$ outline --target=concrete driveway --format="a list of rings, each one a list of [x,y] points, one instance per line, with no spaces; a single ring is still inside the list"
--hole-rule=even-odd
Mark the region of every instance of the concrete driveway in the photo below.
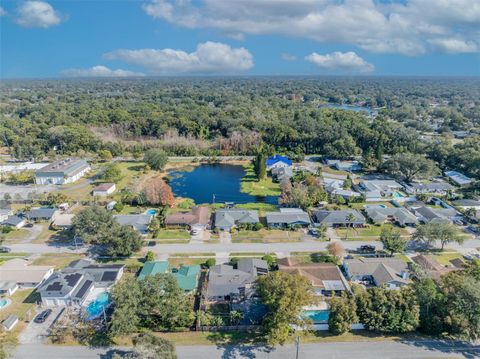
[[[44,323],[36,323],[32,320],[27,326],[21,333],[19,337],[20,344],[42,344],[47,342],[47,338],[49,333],[49,329],[52,325],[57,319],[63,308],[58,307],[56,308],[52,308],[53,311]],[[46,309],[40,308],[36,313],[36,315],[41,312]]]

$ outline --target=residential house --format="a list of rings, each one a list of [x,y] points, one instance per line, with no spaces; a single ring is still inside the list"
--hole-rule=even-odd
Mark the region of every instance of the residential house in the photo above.
[[[57,208],[45,207],[42,207],[38,208],[33,208],[25,213],[26,218],[31,221],[40,222],[52,222],[55,218],[55,216],[59,213]]]
[[[200,265],[181,265],[180,268],[172,268],[170,273],[176,280],[180,288],[186,292],[184,293],[191,293],[195,291],[198,286],[198,282],[201,270]],[[149,261],[144,264],[144,265],[137,279],[142,280],[149,276],[152,276],[158,274],[164,274],[169,273],[169,261]]]
[[[22,217],[15,215],[11,216],[10,216],[1,223],[1,225],[5,226],[9,226],[14,228],[19,229],[23,227],[27,224],[27,221],[25,217]]]
[[[13,215],[13,213],[12,209],[8,208],[0,208],[0,222],[2,222],[6,220],[9,217]]]
[[[130,214],[128,215],[114,215],[113,217],[120,225],[129,226],[134,229],[141,234],[144,235],[148,234],[149,226],[152,220],[153,216],[149,214]]]
[[[293,170],[291,166],[289,167],[273,167],[271,171],[272,179],[277,182],[281,182],[286,180],[290,180],[293,176]]]
[[[18,284],[14,281],[10,281],[2,280],[0,282],[0,295],[5,295],[10,296],[15,293],[18,289],[19,288]]]
[[[461,200],[456,200],[451,203],[456,207],[461,208],[462,210],[466,210],[473,209],[477,211],[480,211],[480,200],[468,199],[459,199]]]
[[[464,186],[468,185],[474,181],[470,178],[459,172],[455,171],[447,171],[445,172],[444,173],[446,177],[447,177],[453,182],[459,186]]]
[[[437,262],[433,256],[429,256],[421,254],[411,258],[414,263],[430,277],[437,280],[440,279],[441,276],[454,270],[458,270],[458,268],[444,266]]]
[[[409,194],[413,195],[418,194],[432,194],[445,195],[449,192],[447,191],[451,191],[455,188],[452,185],[446,182],[430,182],[426,183],[416,183],[404,184],[405,191]]]
[[[366,206],[365,211],[367,215],[372,221],[375,224],[379,225],[387,222],[397,224],[402,227],[407,226],[414,226],[418,223],[418,219],[409,211],[406,208],[400,207],[391,208],[378,206]]]
[[[221,264],[211,267],[209,271],[206,298],[209,303],[221,302],[240,302],[251,298],[255,295],[254,287],[254,283],[258,275],[264,275],[268,273],[268,265],[266,261],[257,259],[240,259],[237,265],[237,269],[230,265],[226,264]]]
[[[61,213],[57,215],[56,215],[54,220],[52,223],[53,226],[60,229],[70,229],[72,225],[72,221],[75,215],[73,214]]]
[[[350,290],[348,283],[337,265],[330,263],[303,263],[295,258],[287,257],[278,260],[279,271],[285,272],[291,274],[296,274],[305,277],[309,280],[315,291],[316,295],[321,296],[337,296],[346,291]]]
[[[387,199],[394,199],[398,200],[402,197],[399,191],[404,187],[394,180],[390,179],[374,179],[372,180],[362,180],[359,185],[356,185],[355,188],[358,192],[362,193],[365,197],[367,202],[377,201],[383,201]]]
[[[319,210],[314,213],[315,223],[317,225],[324,225],[328,227],[363,227],[366,223],[365,217],[358,211],[353,209],[346,210],[339,210],[335,211]]]
[[[410,283],[408,268],[408,264],[403,261],[395,258],[365,258],[361,257],[356,259],[345,259],[343,263],[344,270],[348,279],[355,282],[365,282],[370,283],[378,287],[385,286],[389,289],[396,289]]]
[[[420,222],[425,223],[438,223],[445,222],[450,223],[458,219],[461,219],[461,215],[459,215],[457,211],[453,208],[433,208],[424,206],[422,207],[414,208],[413,210],[415,215],[416,215]]]
[[[332,160],[327,160],[327,165],[341,171],[345,171],[350,172],[359,171],[362,169],[362,165],[357,161],[352,161]]]
[[[218,209],[215,214],[215,227],[224,230],[230,230],[234,227],[240,224],[255,224],[259,222],[259,218],[258,211],[254,210],[248,210],[237,208],[226,208],[224,209]]]
[[[72,262],[68,266],[61,270],[56,272],[41,285],[37,290],[41,296],[42,304],[46,306],[80,306],[84,304],[94,290],[106,290],[118,281],[123,274],[124,264],[109,264],[99,265],[87,260],[78,260]]]
[[[54,266],[46,266],[32,265],[26,260],[18,258],[14,258],[4,263],[0,268],[0,279],[3,281],[11,281],[16,283],[20,288],[36,288],[40,284],[51,276],[54,270]]]
[[[178,269],[173,267],[171,274],[176,280],[180,288],[186,293],[192,293],[196,290],[198,286],[198,282],[201,271],[200,265],[181,265]]]
[[[363,195],[360,193],[355,191],[342,189],[335,189],[330,192],[329,192],[331,196],[335,196],[333,197],[339,196],[345,199],[346,200],[351,200],[351,199],[360,197]]]
[[[116,190],[116,186],[115,183],[102,183],[93,188],[92,195],[95,197],[106,197],[110,195]]]
[[[292,167],[293,163],[288,157],[276,154],[276,155],[269,157],[266,161],[266,170],[269,171],[273,170],[274,168],[287,167]]]
[[[57,185],[75,182],[85,175],[91,168],[89,164],[83,159],[65,159],[54,162],[35,171],[35,183],[40,185],[55,184]]]
[[[175,227],[195,229],[206,229],[210,222],[210,210],[208,207],[196,206],[189,212],[179,212],[167,215],[165,219],[165,224],[168,228]]]
[[[266,219],[268,228],[287,228],[297,226],[308,227],[311,223],[310,216],[306,212],[299,208],[280,208],[280,212],[270,212],[266,213]]]
[[[169,261],[149,261],[145,262],[137,278],[138,280],[142,280],[149,276],[153,276],[157,274],[163,274],[167,273],[169,265]]]

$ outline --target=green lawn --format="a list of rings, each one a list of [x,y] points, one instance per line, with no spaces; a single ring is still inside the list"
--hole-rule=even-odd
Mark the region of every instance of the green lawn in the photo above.
[[[18,258],[22,258],[28,255],[26,254],[28,253],[18,252],[11,252],[9,253],[0,253],[0,265],[5,262],[11,259]]]
[[[299,241],[301,236],[301,232],[293,231],[276,230],[272,230],[262,229],[263,230],[255,231],[242,230],[232,234],[232,243],[265,243],[288,242],[294,242]]]
[[[259,181],[258,182],[252,164],[245,164],[244,167],[246,173],[245,174],[241,181],[241,192],[247,193],[253,196],[277,196],[281,194],[280,183],[274,183],[270,177],[267,177]]]
[[[84,259],[86,256],[79,254],[55,253],[45,253],[33,261],[33,265],[48,265],[53,266],[57,269],[61,269],[67,265],[71,262],[78,259]]]
[[[339,228],[335,229],[336,233],[341,239],[345,239],[347,235],[347,240],[378,240],[379,237],[383,228],[387,227],[393,227],[389,224],[385,224],[380,226],[372,225],[368,225],[364,228]],[[408,237],[409,235],[408,231],[404,228],[395,227],[395,229],[399,230],[402,237]]]
[[[458,258],[462,258],[462,256],[460,253],[449,250],[448,252],[443,252],[439,253],[431,254],[440,264],[445,265],[451,265],[450,260]]]
[[[9,240],[22,239],[28,236],[30,232],[28,230],[24,229],[15,229],[10,232],[5,234],[4,235],[6,240]]]
[[[115,184],[117,189],[115,193],[118,194],[120,190],[126,187],[134,181],[134,180],[139,178],[143,172],[144,167],[146,163],[130,161],[126,162],[115,162],[120,169],[122,173],[122,179]]]
[[[162,229],[159,233],[154,239],[190,239],[191,235],[185,230],[171,230]]]

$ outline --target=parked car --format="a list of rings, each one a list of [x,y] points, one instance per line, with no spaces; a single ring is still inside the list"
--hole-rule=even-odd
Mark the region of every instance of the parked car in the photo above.
[[[49,317],[52,312],[52,309],[47,309],[36,316],[34,320],[35,323],[44,323],[47,318]]]
[[[318,237],[319,235],[318,231],[315,229],[309,229],[308,234],[315,237]]]
[[[150,241],[146,244],[150,247],[152,247],[156,245],[156,241]]]
[[[361,245],[357,250],[357,251],[362,252],[374,252],[376,251],[376,247],[372,245]]]
[[[7,253],[11,252],[11,248],[4,246],[0,246],[0,253]]]
[[[192,229],[190,232],[190,234],[194,236],[200,234],[200,231],[197,229]]]

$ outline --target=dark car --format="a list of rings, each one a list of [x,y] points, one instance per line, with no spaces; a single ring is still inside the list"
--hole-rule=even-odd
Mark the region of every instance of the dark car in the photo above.
[[[359,253],[360,252],[374,252],[376,251],[376,247],[372,245],[363,245],[358,248]]]
[[[11,252],[11,248],[4,246],[0,246],[0,253],[7,253]]]
[[[317,237],[319,236],[319,234],[317,230],[315,229],[309,229],[308,233],[312,236]]]
[[[146,244],[150,247],[152,247],[156,245],[156,241],[150,241]]]
[[[47,318],[49,317],[52,312],[52,310],[51,309],[47,309],[36,316],[34,320],[35,323],[44,323]]]

